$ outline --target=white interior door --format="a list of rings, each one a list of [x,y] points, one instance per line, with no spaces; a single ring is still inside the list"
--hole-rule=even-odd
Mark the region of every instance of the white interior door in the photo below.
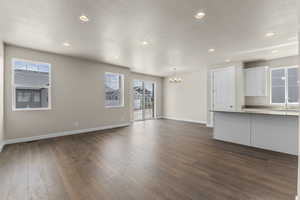
[[[213,109],[216,110],[226,110],[224,111],[230,110],[234,110],[235,108],[235,68],[233,67],[228,67],[226,68],[218,69],[213,72]]]

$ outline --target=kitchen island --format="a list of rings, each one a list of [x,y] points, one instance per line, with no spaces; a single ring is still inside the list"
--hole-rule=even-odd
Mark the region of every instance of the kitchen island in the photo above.
[[[229,142],[250,146],[270,150],[294,155],[298,155],[298,121],[299,111],[286,110],[254,109],[242,109],[240,110],[228,111],[214,110],[214,131],[213,135],[214,139]]]

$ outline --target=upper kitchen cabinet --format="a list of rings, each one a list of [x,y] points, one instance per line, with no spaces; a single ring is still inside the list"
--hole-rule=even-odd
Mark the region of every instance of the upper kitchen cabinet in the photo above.
[[[245,85],[245,96],[251,96],[260,97],[267,96],[267,75],[268,67],[256,67],[252,68],[248,68],[244,69]]]

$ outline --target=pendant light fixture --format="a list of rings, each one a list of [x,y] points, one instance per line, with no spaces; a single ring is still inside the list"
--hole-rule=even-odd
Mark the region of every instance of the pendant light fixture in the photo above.
[[[182,78],[178,76],[177,75],[177,69],[176,68],[172,69],[174,70],[174,77],[173,75],[170,79],[169,77],[169,82],[172,83],[181,83],[182,82]]]

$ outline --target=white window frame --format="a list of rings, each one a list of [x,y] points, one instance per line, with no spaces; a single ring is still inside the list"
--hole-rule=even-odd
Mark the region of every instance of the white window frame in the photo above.
[[[13,58],[11,64],[11,75],[12,97],[12,110],[15,111],[43,111],[50,110],[52,109],[52,105],[51,98],[52,100],[51,91],[52,84],[51,71],[51,64],[49,63],[42,62],[30,60],[15,58]],[[29,62],[37,64],[44,64],[49,65],[49,86],[46,86],[44,87],[48,89],[48,107],[40,108],[16,108],[16,90],[18,86],[15,84],[14,75],[15,71],[14,69],[14,65],[15,61],[20,61]]]
[[[288,82],[287,84],[288,78],[288,69],[298,68],[298,70],[300,69],[298,65],[292,65],[294,66],[282,67],[270,68],[270,104],[273,105],[282,106],[286,105],[293,106],[298,106],[299,104],[299,102],[295,103],[289,103],[288,100],[288,92],[289,94],[288,87]],[[273,103],[272,100],[272,72],[275,70],[281,70],[279,69],[284,69],[285,73],[285,102],[283,103]],[[298,86],[299,88],[299,85]]]
[[[105,72],[104,75],[104,107],[107,108],[120,108],[125,106],[124,93],[124,82],[125,84],[124,78],[124,74],[117,73],[111,72]],[[121,97],[120,99],[121,101],[120,105],[112,106],[110,106],[106,105],[106,92],[105,87],[106,75],[117,75],[121,77],[121,82],[120,85],[121,83],[120,91],[121,89],[120,93]]]

